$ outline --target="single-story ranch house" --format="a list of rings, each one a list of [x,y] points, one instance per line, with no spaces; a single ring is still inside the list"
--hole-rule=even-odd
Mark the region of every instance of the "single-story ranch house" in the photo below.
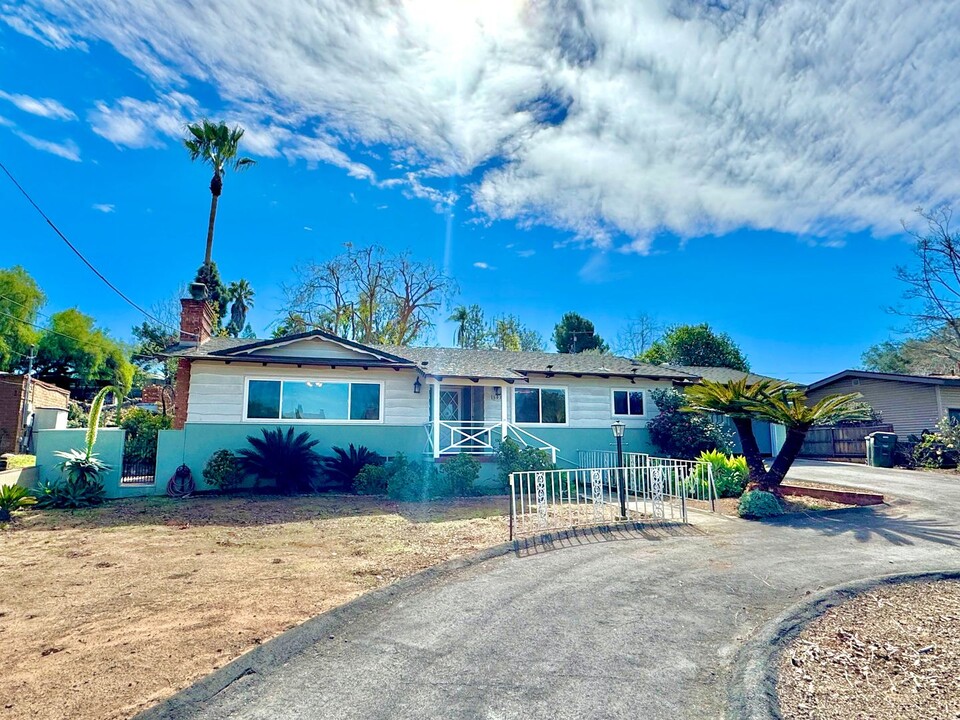
[[[902,438],[912,434],[918,435],[924,430],[933,430],[942,418],[947,417],[960,423],[960,377],[935,375],[908,375],[855,370],[846,370],[810,384],[807,392],[809,399],[816,401],[827,395],[859,392],[870,406],[881,413],[885,422],[893,425],[894,431]]]
[[[547,451],[562,466],[576,466],[579,450],[610,450],[615,446],[610,424],[619,420],[625,424],[624,449],[631,452],[653,452],[646,424],[657,412],[649,391],[697,379],[677,369],[646,364],[611,355],[577,354],[366,345],[317,331],[266,340],[211,337],[213,315],[206,301],[183,299],[180,344],[169,350],[178,360],[175,430],[161,432],[157,478],[164,481],[184,461],[198,477],[209,455],[220,448],[239,449],[263,427],[290,426],[306,430],[321,441],[322,451],[334,446],[363,445],[386,456],[398,453],[437,459],[462,452],[491,457],[504,437]]]

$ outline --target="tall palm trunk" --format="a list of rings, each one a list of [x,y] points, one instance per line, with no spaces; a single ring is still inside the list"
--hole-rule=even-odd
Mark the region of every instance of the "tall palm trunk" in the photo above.
[[[761,490],[777,493],[780,485],[789,469],[799,455],[809,428],[788,428],[784,444],[776,457],[770,470],[759,485]]]
[[[204,264],[210,265],[212,258],[212,250],[215,222],[219,197],[222,191],[222,179],[218,173],[215,173],[210,184],[210,188],[212,196],[207,235]]]
[[[746,460],[751,482],[759,484],[763,482],[767,472],[753,429],[752,420],[747,417],[730,417],[737,431],[740,440],[741,450]]]

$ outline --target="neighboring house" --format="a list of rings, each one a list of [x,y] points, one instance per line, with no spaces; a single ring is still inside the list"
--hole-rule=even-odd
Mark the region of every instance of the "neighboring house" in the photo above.
[[[682,370],[639,363],[619,356],[364,345],[319,330],[265,341],[211,337],[212,314],[204,301],[182,300],[181,343],[169,352],[178,358],[175,430],[161,433],[161,451],[168,447],[176,456],[173,469],[183,461],[198,475],[208,457],[217,449],[244,447],[248,435],[258,435],[260,428],[295,426],[320,439],[321,453],[333,446],[363,445],[384,455],[404,454],[437,459],[462,452],[491,457],[504,437],[548,451],[563,466],[576,465],[578,450],[608,450],[614,447],[611,423],[625,422],[624,450],[636,452],[653,451],[646,425],[657,412],[649,391],[697,379]],[[157,468],[160,476],[170,468]]]
[[[27,376],[18,374],[0,373],[0,454],[20,452],[20,441],[24,431],[24,398],[27,391]],[[39,380],[31,379],[30,384],[27,418],[27,450],[32,448],[32,429],[57,429],[66,427],[67,409],[70,397],[69,391]]]
[[[785,382],[776,378],[724,367],[695,366],[685,365],[671,365],[671,367],[696,377],[715,382],[723,383],[745,379],[750,386],[762,381]],[[772,455],[778,453],[785,439],[785,430],[782,426],[763,421],[753,421],[754,434],[757,440],[761,453],[765,455]],[[734,452],[741,452],[739,438],[730,419],[725,417],[716,417],[732,432],[734,439]]]
[[[811,384],[808,388],[808,397],[812,400],[818,400],[827,395],[859,392],[870,406],[882,414],[884,422],[892,424],[896,433],[902,437],[933,429],[941,418],[947,417],[960,422],[960,377],[932,375],[906,375],[854,370],[846,370]]]

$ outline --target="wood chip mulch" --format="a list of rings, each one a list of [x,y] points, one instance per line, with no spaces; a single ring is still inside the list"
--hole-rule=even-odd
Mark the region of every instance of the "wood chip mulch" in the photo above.
[[[785,720],[955,720],[960,718],[960,581],[942,581],[933,583],[915,582],[885,586],[830,609],[806,627],[784,652],[779,669],[778,692]]]

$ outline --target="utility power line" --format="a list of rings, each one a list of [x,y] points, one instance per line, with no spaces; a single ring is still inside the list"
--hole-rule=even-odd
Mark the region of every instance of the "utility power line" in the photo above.
[[[126,302],[145,316],[164,327],[179,330],[157,318],[128,297],[99,271],[64,234],[34,200],[0,160],[0,168],[31,205],[53,230],[93,273]]]

